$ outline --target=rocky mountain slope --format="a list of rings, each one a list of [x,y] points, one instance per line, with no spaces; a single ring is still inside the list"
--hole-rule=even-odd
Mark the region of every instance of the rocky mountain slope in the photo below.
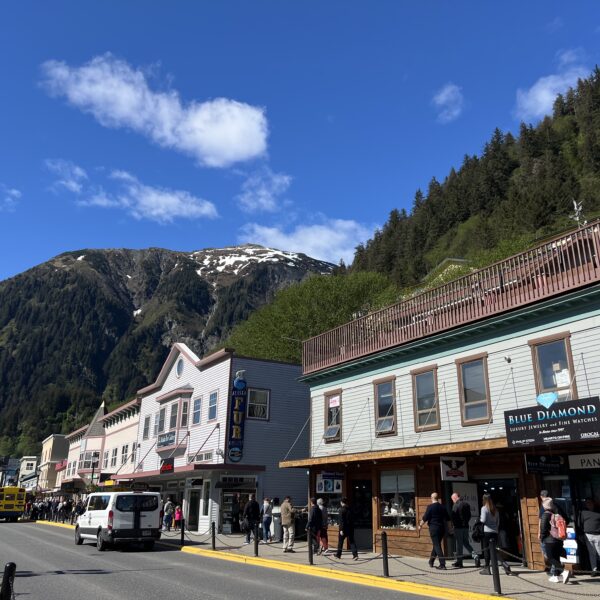
[[[42,438],[52,432],[68,431],[85,421],[103,397],[110,404],[125,400],[155,377],[172,343],[184,340],[198,355],[203,355],[225,338],[235,324],[247,318],[252,311],[270,301],[277,291],[314,274],[330,274],[333,265],[299,254],[249,245],[186,253],[154,248],[143,250],[84,250],[62,254],[13,278],[0,282],[0,454],[36,451]]]

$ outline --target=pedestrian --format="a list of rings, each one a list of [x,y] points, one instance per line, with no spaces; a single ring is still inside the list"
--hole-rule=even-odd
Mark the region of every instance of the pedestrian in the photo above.
[[[255,498],[255,494],[250,494],[249,499],[244,508],[243,516],[246,529],[246,539],[245,544],[250,544],[250,539],[252,534],[257,535],[255,530],[260,520],[260,507]]]
[[[174,518],[175,530],[178,531],[180,530],[182,518],[182,509],[181,505],[177,505],[175,508],[174,514]]]
[[[310,508],[307,525],[307,532],[309,537],[308,542],[313,544],[313,550],[318,555],[319,545],[318,535],[319,535],[323,525],[323,517],[322,512],[317,503],[316,498],[312,497],[310,500]]]
[[[585,508],[580,511],[579,520],[581,528],[584,534],[588,551],[590,563],[592,571],[591,576],[594,577],[600,575],[600,513],[591,497],[585,500]]]
[[[438,494],[435,492],[430,495],[431,502],[421,520],[419,526],[420,531],[426,522],[428,525],[432,544],[432,548],[429,560],[429,566],[433,568],[436,556],[438,558],[439,564],[436,568],[440,570],[446,570],[445,559],[442,549],[442,543],[450,521],[450,518],[446,509],[441,502]]]
[[[358,560],[358,553],[354,537],[354,521],[350,506],[347,498],[341,498],[341,507],[339,513],[339,531],[337,552],[335,556],[339,559],[341,559],[342,552],[344,541],[348,539],[353,557],[353,560]]]
[[[270,527],[272,520],[272,507],[269,498],[265,497],[263,500],[263,505],[261,511],[262,524],[263,536],[262,543],[266,544],[269,542],[271,537],[270,532]]]
[[[499,503],[495,505],[498,513],[498,549],[500,553],[499,559],[506,574],[507,575],[512,575],[511,568],[505,559],[506,553],[510,546],[508,533],[509,525],[508,517],[503,505]]]
[[[469,503],[463,499],[458,492],[454,492],[451,497],[453,504],[452,508],[451,519],[454,531],[455,545],[455,561],[452,565],[457,568],[462,568],[464,555],[463,549],[466,549],[473,558],[477,567],[479,566],[479,555],[473,548],[469,539],[469,532],[471,516],[471,509]]]
[[[295,533],[295,512],[292,506],[290,496],[286,496],[281,506],[281,518],[283,533],[283,552],[295,553],[295,550],[293,549]]]
[[[329,522],[327,505],[329,500],[326,498],[320,498],[317,500],[317,504],[321,511],[322,515],[322,526],[318,534],[318,538],[319,546],[318,554],[322,554],[329,555],[330,553],[328,543],[328,524]]]
[[[234,493],[232,500],[231,510],[232,516],[232,524],[231,533],[240,533],[240,499],[238,493]]]
[[[480,574],[487,575],[491,575],[490,566],[491,559],[490,556],[490,546],[493,544],[496,548],[498,540],[499,514],[490,495],[485,493],[482,497],[482,505],[480,515],[480,520],[484,527],[484,536],[482,541],[485,563],[484,569],[480,571]]]
[[[542,503],[544,511],[542,515],[540,528],[541,536],[541,542],[544,549],[544,553],[550,565],[550,574],[549,581],[553,583],[559,583],[561,579],[559,576],[562,576],[562,582],[566,584],[569,580],[570,574],[569,570],[564,569],[560,560],[563,550],[563,541],[559,538],[556,525],[557,521],[558,511],[556,506],[551,497],[545,497]]]
[[[168,497],[167,501],[163,508],[164,515],[163,520],[164,531],[170,531],[172,523],[173,516],[174,510],[174,504],[172,501],[171,497]]]

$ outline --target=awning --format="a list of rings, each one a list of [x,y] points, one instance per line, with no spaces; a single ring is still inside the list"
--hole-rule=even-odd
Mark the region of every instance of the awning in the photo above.
[[[250,482],[243,482],[233,483],[218,481],[214,487],[217,488],[224,488],[230,490],[247,490],[256,491],[256,482],[254,485]]]

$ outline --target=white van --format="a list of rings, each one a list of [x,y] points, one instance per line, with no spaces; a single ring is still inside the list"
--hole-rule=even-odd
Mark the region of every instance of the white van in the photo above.
[[[160,494],[153,492],[101,492],[92,494],[88,497],[85,512],[78,517],[75,528],[75,544],[80,545],[85,540],[94,540],[99,551],[105,550],[108,545],[136,542],[141,542],[146,550],[151,550],[161,535],[162,507]]]

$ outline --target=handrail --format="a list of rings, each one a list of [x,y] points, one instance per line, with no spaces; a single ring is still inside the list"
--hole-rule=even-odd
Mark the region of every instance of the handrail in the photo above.
[[[303,346],[303,373],[308,374],[446,330],[511,310],[600,281],[600,220],[547,240],[535,247],[417,295],[344,324],[304,341]]]

